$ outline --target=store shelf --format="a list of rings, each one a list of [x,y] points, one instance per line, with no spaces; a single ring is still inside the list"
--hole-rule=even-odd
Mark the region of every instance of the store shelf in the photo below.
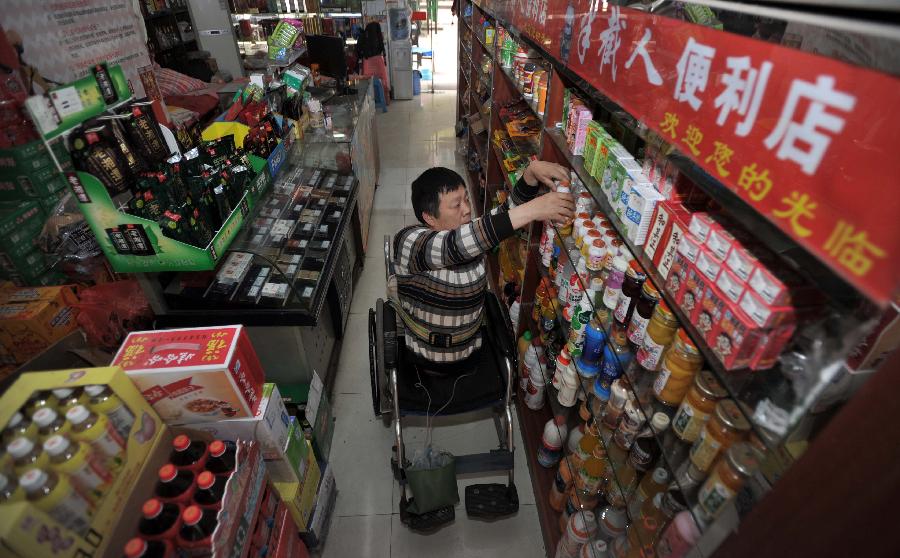
[[[543,123],[545,122],[545,117],[538,112],[537,103],[537,99],[533,94],[531,98],[526,98],[524,93],[521,88],[517,84],[512,71],[509,69],[502,67],[502,65],[496,65],[500,72],[502,74],[506,77],[511,87],[515,91],[517,91],[521,99],[524,100],[531,110],[535,117]]]

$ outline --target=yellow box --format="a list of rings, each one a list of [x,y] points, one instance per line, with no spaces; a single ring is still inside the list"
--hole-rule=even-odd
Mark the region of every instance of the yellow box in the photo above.
[[[152,494],[155,483],[155,472],[168,458],[168,449],[164,446],[172,441],[169,430],[119,367],[104,367],[27,373],[20,376],[12,386],[0,398],[0,424],[6,425],[13,414],[26,403],[34,391],[95,384],[106,385],[123,401],[135,418],[126,442],[125,462],[117,472],[111,486],[100,500],[91,519],[89,532],[81,537],[26,501],[0,505],[0,556],[71,558],[84,556],[101,557],[121,556],[123,547],[137,526],[140,505]]]
[[[23,363],[77,328],[76,317],[78,312],[72,305],[77,301],[71,287],[56,287],[28,288],[3,290],[0,297],[0,342],[18,363]]]
[[[309,446],[307,454],[307,470],[303,482],[299,483],[295,482],[285,483],[276,482],[272,483],[298,527],[300,532],[306,532],[315,505],[321,474],[320,470],[311,447]]]

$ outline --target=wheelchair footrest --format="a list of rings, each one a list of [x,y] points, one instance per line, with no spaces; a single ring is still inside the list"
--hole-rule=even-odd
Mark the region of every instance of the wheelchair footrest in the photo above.
[[[477,484],[466,487],[465,494],[465,505],[468,517],[487,518],[497,518],[516,513],[520,507],[516,488],[514,483],[507,485],[496,483],[490,484]]]
[[[447,506],[428,512],[421,514],[416,514],[408,511],[409,506],[413,504],[414,498],[407,500],[405,498],[400,501],[400,514],[401,522],[407,525],[410,529],[420,532],[428,532],[433,531],[444,525],[449,523],[455,520],[455,510],[453,506]]]

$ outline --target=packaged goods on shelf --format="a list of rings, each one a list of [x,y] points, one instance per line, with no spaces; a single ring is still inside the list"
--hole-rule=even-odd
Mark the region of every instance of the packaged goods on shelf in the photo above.
[[[313,453],[309,442],[305,437],[297,417],[290,417],[290,425],[286,441],[278,456],[266,459],[267,470],[272,481],[285,483],[298,482],[303,482],[307,473],[307,467],[310,460],[309,454]]]
[[[0,343],[12,357],[16,363],[22,364],[77,328],[76,320],[78,312],[75,306],[77,299],[71,287],[42,287],[14,288],[0,292]]]
[[[297,526],[301,532],[306,531],[314,506],[321,476],[320,468],[313,455],[311,450],[307,455],[307,472],[302,482],[274,482],[273,485],[284,502]]]
[[[332,467],[329,463],[325,468],[322,474],[314,509],[311,516],[307,530],[302,534],[302,538],[309,549],[314,549],[322,545],[327,537],[338,491]]]
[[[133,332],[125,339],[112,363],[123,368],[131,379],[166,422],[173,424],[201,423],[217,419],[255,417],[262,397],[264,373],[243,326],[224,326],[208,328],[192,328],[156,331]]]

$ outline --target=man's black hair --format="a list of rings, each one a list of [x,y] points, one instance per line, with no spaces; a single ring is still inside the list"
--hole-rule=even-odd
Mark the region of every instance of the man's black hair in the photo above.
[[[466,187],[463,177],[456,172],[446,167],[433,167],[424,172],[412,182],[411,195],[411,202],[416,216],[419,221],[426,224],[422,214],[426,212],[439,219],[440,194],[456,191],[459,187]]]

